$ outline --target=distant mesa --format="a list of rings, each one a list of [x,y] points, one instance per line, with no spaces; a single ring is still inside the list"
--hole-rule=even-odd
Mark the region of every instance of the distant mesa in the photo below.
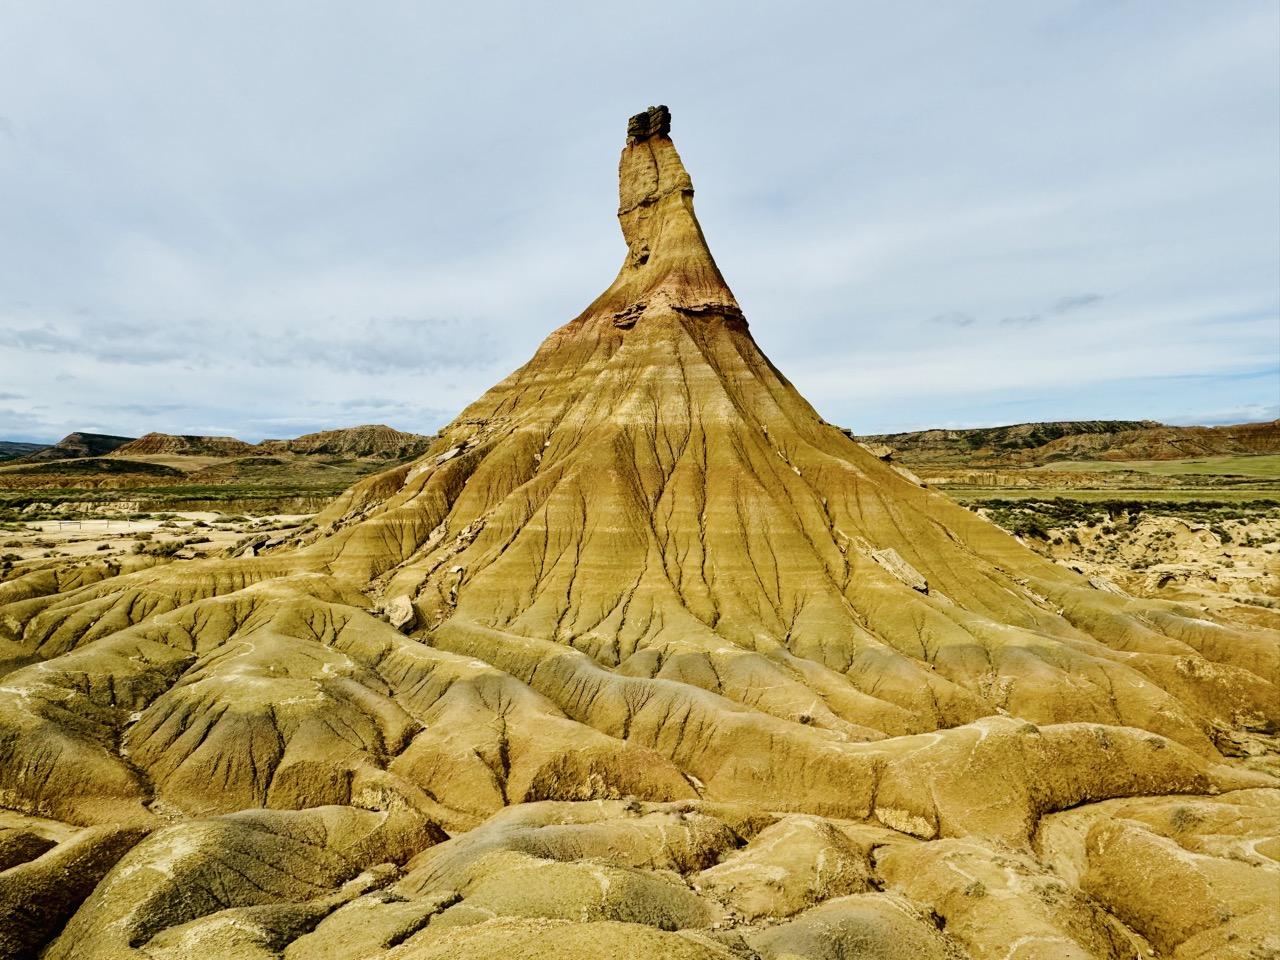
[[[51,445],[32,443],[0,440],[0,462],[26,457],[48,448]]]
[[[1280,453],[1280,420],[1215,427],[1166,425],[1155,421],[1095,420],[1036,422],[985,428],[941,429],[857,436],[861,442],[891,446],[904,460],[922,465],[1033,466],[1069,460],[1172,460],[1192,457]]]
[[[271,439],[254,444],[229,436],[184,435],[150,432],[139,438],[75,432],[51,446],[36,444],[0,441],[0,459],[15,465],[78,459],[112,458],[118,460],[152,457],[196,457],[233,458],[286,455],[395,461],[413,458],[426,450],[433,439],[429,436],[397,430],[384,424],[369,424],[307,434],[294,439]]]
[[[35,462],[104,456],[124,445],[132,442],[135,438],[84,432],[73,432],[53,445],[39,449],[21,458],[23,462]]]
[[[304,435],[292,440],[267,440],[258,445],[257,450],[273,453],[285,452],[305,456],[328,456],[394,460],[400,460],[417,456],[424,452],[431,443],[432,437],[397,430],[384,424],[371,424],[324,431]]]
[[[228,436],[175,435],[156,432],[152,432],[110,451],[110,456],[121,458],[152,455],[168,455],[232,457],[246,455],[255,451],[255,446],[244,441]]]
[[[233,457],[288,454],[303,456],[400,460],[413,457],[424,451],[431,441],[431,437],[400,431],[383,424],[370,424],[306,434],[291,440],[272,439],[253,444],[228,436],[176,435],[154,432],[115,449],[110,455],[123,458],[154,455]]]

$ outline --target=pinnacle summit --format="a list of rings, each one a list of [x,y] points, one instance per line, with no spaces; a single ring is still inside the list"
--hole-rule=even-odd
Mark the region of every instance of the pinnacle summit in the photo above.
[[[671,124],[671,114],[667,106],[663,105],[651,106],[646,110],[629,118],[627,132],[628,143],[635,143],[653,137],[664,137],[669,135]]]

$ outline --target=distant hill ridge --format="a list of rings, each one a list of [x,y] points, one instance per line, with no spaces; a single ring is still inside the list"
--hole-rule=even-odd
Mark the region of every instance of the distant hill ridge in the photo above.
[[[1204,456],[1263,454],[1280,452],[1280,420],[1213,427],[1195,426],[1172,426],[1153,421],[1096,420],[1039,422],[985,428],[939,429],[858,437],[865,442],[883,444],[894,448],[898,459],[908,463],[940,465],[950,463],[1032,466],[1066,460],[1170,460]]]
[[[75,432],[49,447],[32,444],[8,444],[0,449],[0,456],[8,464],[35,464],[62,460],[109,457],[115,460],[163,456],[232,458],[287,455],[337,459],[404,460],[420,455],[431,443],[431,437],[398,430],[384,424],[367,424],[307,434],[291,440],[266,440],[255,445],[231,436],[179,435],[155,432],[134,438]],[[10,447],[23,449],[3,458],[3,451]]]
[[[400,431],[383,424],[371,424],[307,434],[292,440],[266,440],[257,446],[256,451],[272,453],[286,452],[306,456],[329,456],[397,460],[418,456],[430,446],[431,438],[423,435]]]
[[[258,448],[254,445],[230,436],[175,435],[157,432],[151,432],[110,452],[110,456],[120,458],[142,455],[184,455],[225,457],[250,454]]]
[[[30,455],[46,448],[50,445],[12,441],[0,441],[0,462]]]
[[[38,462],[103,456],[132,441],[136,438],[76,431],[69,434],[54,445],[41,448],[21,458],[22,462]]]

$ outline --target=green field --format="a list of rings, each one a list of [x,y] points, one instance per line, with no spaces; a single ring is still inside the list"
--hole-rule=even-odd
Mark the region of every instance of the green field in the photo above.
[[[281,486],[227,484],[222,485],[184,485],[98,490],[66,489],[0,490],[0,526],[58,516],[57,508],[66,503],[85,504],[80,509],[94,509],[89,505],[124,501],[137,503],[141,513],[178,510],[197,510],[254,515],[281,513],[314,513],[345,489],[345,485],[303,485]],[[48,504],[50,508],[27,514],[23,511],[33,503]]]
[[[58,506],[69,503],[89,505],[119,501],[136,502],[139,513],[172,510],[205,510],[251,514],[315,512],[364,477],[395,465],[391,462],[371,460],[328,461],[316,458],[308,459],[244,458],[187,473],[151,462],[113,461],[103,458],[53,462],[31,469],[0,471],[0,522],[13,523],[46,515],[55,516]],[[64,473],[72,480],[84,474],[102,485],[91,487],[72,485],[29,486],[24,483],[34,473],[51,475],[55,485]],[[159,476],[116,477],[120,464]],[[31,514],[22,513],[31,504],[48,504],[50,508]]]
[[[1166,477],[1189,476],[1230,476],[1280,480],[1280,454],[1232,455],[1159,461],[1146,460],[1134,461],[1062,461],[1035,467],[1032,471],[1102,472],[1137,471]]]
[[[985,487],[943,487],[944,491],[956,500],[964,503],[991,500],[1041,500],[1058,498],[1088,502],[1125,500],[1146,502],[1179,503],[1210,501],[1238,504],[1257,503],[1280,507],[1280,483],[1273,488],[1250,487],[1243,489],[1204,487],[1195,488],[1137,489],[1110,488],[1102,489]]]

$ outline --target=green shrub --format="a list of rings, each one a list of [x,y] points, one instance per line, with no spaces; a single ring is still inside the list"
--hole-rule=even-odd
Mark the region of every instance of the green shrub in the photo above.
[[[181,549],[183,545],[180,541],[169,541],[149,544],[137,543],[132,550],[136,554],[160,557],[171,557]]]

